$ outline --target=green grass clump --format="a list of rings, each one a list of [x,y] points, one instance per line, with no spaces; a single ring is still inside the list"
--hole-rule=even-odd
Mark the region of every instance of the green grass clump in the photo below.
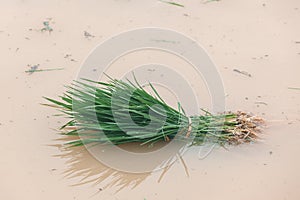
[[[75,136],[81,135],[80,139],[76,139],[68,143],[69,145],[76,146],[93,143],[101,143],[105,144],[112,143],[116,145],[126,143],[138,142],[141,145],[153,145],[159,141],[169,142],[174,139],[179,140],[185,140],[192,138],[190,145],[200,145],[207,140],[222,144],[239,144],[252,141],[256,138],[259,131],[259,126],[263,121],[259,118],[244,112],[238,112],[234,113],[228,112],[215,115],[203,110],[203,115],[199,116],[187,116],[179,102],[176,110],[165,103],[151,83],[149,83],[152,90],[155,95],[152,95],[139,85],[137,81],[134,83],[113,79],[106,83],[87,80],[77,81],[67,89],[66,93],[57,100],[50,98],[44,98],[53,104],[45,104],[56,107],[70,119],[66,124],[61,127],[63,134]]]

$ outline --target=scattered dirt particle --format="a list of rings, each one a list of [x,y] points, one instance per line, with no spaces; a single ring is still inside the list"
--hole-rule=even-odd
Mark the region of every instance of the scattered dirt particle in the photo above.
[[[96,37],[95,36],[86,31],[84,31],[84,37],[88,39],[92,38]]]
[[[38,69],[40,65],[40,64],[31,65],[29,64],[26,66],[30,68],[30,69],[26,71],[29,75],[33,74],[37,69],[38,71]]]
[[[66,54],[64,57],[64,58],[68,58],[72,56],[71,54]]]
[[[52,19],[50,18],[46,19],[48,20],[43,21],[43,25],[44,27],[39,30],[42,32],[47,32],[51,33],[53,30],[53,29],[50,25]]]
[[[70,61],[74,62],[78,62],[76,60],[72,58],[72,54],[67,54],[63,57],[66,59],[70,59]]]

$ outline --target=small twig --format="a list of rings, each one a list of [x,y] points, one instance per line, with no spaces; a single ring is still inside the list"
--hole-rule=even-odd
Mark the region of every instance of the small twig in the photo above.
[[[253,76],[249,73],[245,71],[241,71],[237,69],[233,69],[233,71],[247,76],[250,77],[251,77]]]
[[[178,160],[180,161],[184,168],[186,174],[188,178],[189,177],[189,173],[188,168],[185,162],[180,154],[176,154]]]
[[[300,90],[300,88],[288,87],[288,89],[295,90]]]
[[[60,106],[52,104],[40,103],[40,105],[51,107],[56,108],[62,108]]]
[[[212,2],[220,1],[222,0],[208,0],[202,3],[204,3],[204,4]]]
[[[49,71],[62,70],[65,68],[54,68],[50,69],[41,69],[39,70],[35,69],[31,69],[24,72],[29,73],[31,74],[35,72],[40,72]]]
[[[180,7],[184,7],[184,5],[174,2],[166,1],[162,0],[158,0],[158,1],[172,5]]]
[[[264,102],[258,101],[259,102],[255,102],[255,104],[259,104],[268,105],[268,104]]]

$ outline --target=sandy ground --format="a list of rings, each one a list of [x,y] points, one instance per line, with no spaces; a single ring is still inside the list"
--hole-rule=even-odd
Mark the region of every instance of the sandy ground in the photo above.
[[[300,2],[296,0],[254,0],[250,1],[232,0],[224,0],[203,4],[201,0],[177,1],[184,4],[183,8],[162,3],[155,0],[145,0],[57,1],[3,1],[0,7],[0,33],[1,73],[0,77],[1,97],[0,131],[2,136],[0,148],[0,199],[46,199],[125,199],[137,200],[166,199],[253,199],[296,200],[300,198],[299,168],[300,138],[300,91],[288,87],[300,87],[300,25]],[[184,156],[189,173],[188,177],[181,162],[175,163],[159,182],[160,173],[135,175],[116,172],[101,165],[82,149],[75,149],[68,151],[52,146],[61,142],[55,129],[62,125],[63,119],[55,117],[56,111],[39,105],[44,101],[41,96],[57,97],[64,91],[63,85],[69,84],[76,76],[81,64],[92,49],[97,45],[112,36],[126,30],[151,26],[173,29],[193,38],[205,48],[218,67],[223,80],[227,96],[226,100],[227,110],[247,110],[262,116],[268,120],[268,129],[264,130],[263,142],[231,148],[227,151],[221,148],[215,149],[211,155],[203,160],[197,160],[197,149],[193,149]],[[64,68],[63,70],[36,72],[30,75],[24,71],[39,63],[39,69]],[[46,31],[42,33],[43,21],[50,19],[51,35]],[[234,69],[250,72],[252,77],[237,73]],[[95,37],[84,37],[84,30]],[[114,192],[123,186],[119,193]],[[105,190],[107,183],[111,186]],[[135,182],[137,187],[132,188]]]

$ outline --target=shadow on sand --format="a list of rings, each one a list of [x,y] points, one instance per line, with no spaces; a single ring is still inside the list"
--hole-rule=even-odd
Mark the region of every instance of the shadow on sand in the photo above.
[[[67,136],[63,136],[55,141],[55,144],[50,145],[58,148],[62,152],[59,154],[54,156],[59,158],[66,159],[66,168],[63,172],[64,178],[70,179],[75,178],[79,179],[79,182],[72,185],[73,186],[79,186],[85,184],[90,184],[94,186],[99,188],[99,192],[109,188],[113,189],[116,193],[120,191],[125,188],[129,188],[133,189],[143,182],[146,178],[152,174],[152,172],[142,173],[129,173],[116,170],[109,167],[103,164],[93,157],[84,146],[80,146],[72,147],[64,145],[67,142],[72,141],[79,138]],[[159,177],[158,182],[160,182],[164,176],[175,162],[170,162],[173,160],[170,159],[168,164],[162,169]],[[187,168],[184,161],[181,156],[177,155],[172,159],[177,160],[183,165],[186,175],[189,176]]]

